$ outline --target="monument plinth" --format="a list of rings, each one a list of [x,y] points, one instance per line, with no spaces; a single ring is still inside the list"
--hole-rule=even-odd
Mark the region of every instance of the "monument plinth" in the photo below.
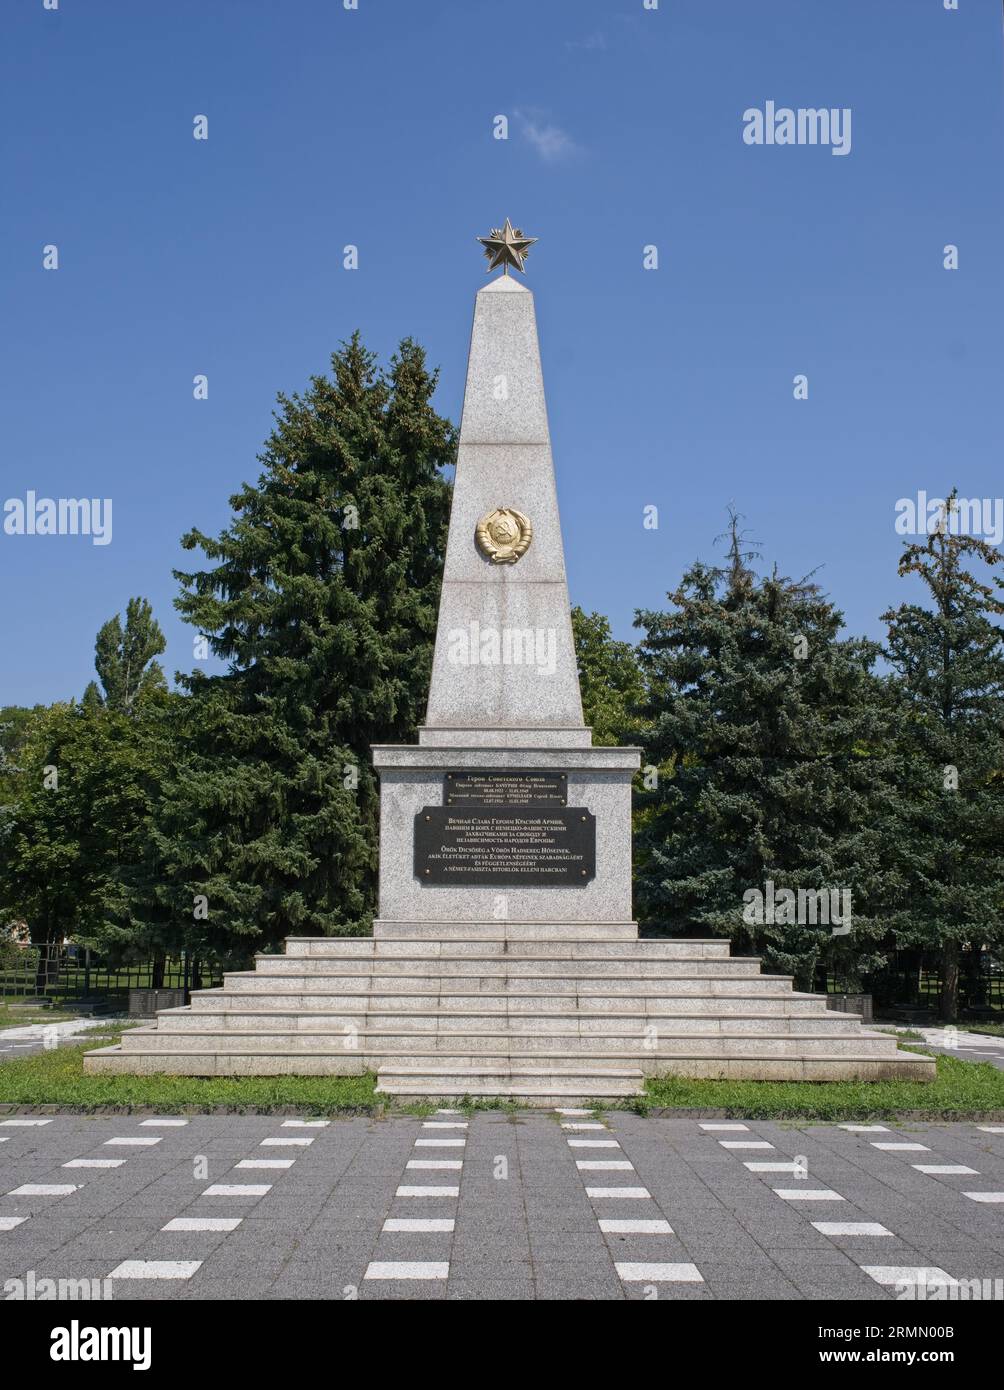
[[[631,781],[641,757],[635,748],[593,748],[582,712],[533,297],[525,287],[503,273],[476,296],[445,566],[427,714],[416,746],[375,746],[373,756],[381,781],[380,903],[375,935],[395,934],[403,924],[415,935],[447,923],[481,924],[501,936],[568,936],[584,925],[636,936],[631,917]],[[449,801],[445,778],[500,779],[507,772],[523,774],[522,804],[472,805]],[[531,794],[548,779],[563,786],[562,807]]]
[[[379,916],[371,938],[288,938],[284,955],[257,957],[255,971],[227,973],[222,989],[192,991],[190,1008],[159,1011],[156,1026],[127,1031],[119,1045],[86,1054],[85,1070],[203,1075],[344,1074],[378,1071],[378,1090],[401,1096],[507,1096],[537,1104],[638,1095],[648,1074],[766,1080],[929,1079],[934,1059],[898,1051],[894,1036],[862,1030],[857,1016],[828,1012],[824,996],[794,993],[790,977],[762,976],[756,959],[732,959],[727,940],[640,940],[631,916],[631,780],[641,758],[636,748],[593,748],[582,713],[532,294],[510,277],[533,242],[508,222],[482,241],[492,267],[504,269],[476,298],[453,500],[427,714],[416,744],[373,748],[381,783]]]

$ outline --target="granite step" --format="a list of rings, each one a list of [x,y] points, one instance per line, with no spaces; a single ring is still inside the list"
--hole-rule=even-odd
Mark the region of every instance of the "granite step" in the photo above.
[[[232,990],[202,991],[192,995],[192,1011],[196,1013],[218,1009],[242,1011],[320,1012],[427,1013],[571,1013],[667,1013],[684,1016],[714,1012],[723,1017],[763,1012],[778,1015],[816,1015],[827,1012],[824,995],[758,990],[736,994],[656,994],[570,990],[545,994],[514,990],[505,994],[456,994],[433,986],[422,992],[398,990],[376,995],[367,990],[346,991],[341,994],[300,994],[292,990]]]
[[[445,1068],[399,1067],[380,1071],[376,1090],[380,1093],[403,1097],[427,1097],[431,1099],[449,1099],[467,1097],[497,1097],[520,1099],[537,1106],[547,1106],[578,1101],[614,1100],[641,1095],[643,1091],[643,1076],[639,1071],[628,1069],[600,1073],[590,1069],[559,1074],[544,1068],[472,1068],[462,1074],[452,1074]]]
[[[479,959],[438,957],[433,961],[426,957],[395,957],[376,960],[352,957],[336,960],[309,957],[261,956],[256,958],[255,973],[262,978],[369,977],[378,972],[381,977],[430,974],[432,964],[439,978],[464,978],[494,976],[512,979],[526,977],[661,979],[692,978],[747,978],[760,976],[760,961],[755,958],[707,959],[693,955],[688,958],[623,959],[580,955],[534,958],[509,953],[502,956]]]
[[[600,935],[576,941],[574,953],[570,951],[568,940],[495,939],[483,940],[347,937],[343,938],[287,938],[284,959],[378,959],[401,957],[423,960],[477,958],[489,960],[505,955],[528,959],[554,957],[648,959],[730,959],[729,942],[725,940],[666,940],[662,939],[610,940]],[[284,958],[280,953],[260,953],[256,959]]]
[[[791,995],[791,977],[753,973],[730,977],[688,976],[546,976],[542,974],[511,976],[473,972],[464,976],[443,976],[434,974],[270,974],[251,970],[225,974],[222,988],[245,994],[434,994],[494,994],[502,998],[508,995],[574,994],[629,995],[632,999],[643,994],[690,994],[697,995],[762,994]]]
[[[643,1074],[641,1068],[598,1067],[581,1061],[575,1070],[558,1069],[552,1064],[530,1069],[527,1058],[506,1066],[484,1067],[484,1058],[458,1072],[444,1068],[440,1057],[434,1066],[417,1067],[395,1062],[379,1070],[377,1089],[385,1094],[434,1098],[447,1095],[511,1096],[542,1105],[555,1098],[629,1096],[642,1094]],[[292,1055],[287,1052],[244,1054],[217,1051],[177,1054],[136,1050],[125,1055],[120,1044],[89,1051],[85,1067],[89,1073],[190,1075],[195,1076],[362,1075],[368,1068],[360,1056],[339,1051]],[[659,1074],[709,1079],[841,1081],[845,1080],[932,1079],[935,1059],[902,1052],[894,1058],[840,1056],[836,1058],[678,1058],[645,1062]]]
[[[517,1016],[529,1015],[574,1017],[593,1012],[636,1016],[661,1015],[683,1020],[695,1017],[829,1017],[859,1020],[859,1016],[828,1011],[825,996],[791,992],[786,994],[718,993],[705,996],[685,994],[606,994],[572,991],[565,994],[454,994],[449,991],[373,994],[360,990],[344,994],[242,991],[219,989],[192,992],[190,1013],[234,1012],[250,1016],[270,1012],[293,1015],[334,1013],[419,1016],[438,1014],[462,1018],[483,1013]]]
[[[131,1029],[121,1036],[122,1053],[158,1051],[166,1055],[189,1052],[226,1051],[233,1054],[279,1053],[297,1057],[317,1052],[354,1052],[365,1058],[368,1068],[383,1065],[403,1057],[414,1058],[424,1054],[443,1057],[459,1066],[472,1064],[479,1056],[537,1057],[559,1066],[563,1059],[586,1057],[595,1064],[623,1055],[652,1060],[684,1056],[707,1058],[752,1055],[763,1057],[862,1056],[896,1056],[896,1040],[885,1034],[758,1034],[676,1035],[653,1031],[646,1033],[564,1035],[476,1031],[464,1034],[388,1031],[350,1027],[345,1030],[307,1030],[267,1032],[240,1029],[200,1030]]]
[[[809,1015],[681,1016],[659,1012],[611,1013],[595,1012],[519,1014],[460,1011],[430,1011],[426,1013],[379,1012],[362,1007],[355,1010],[329,1011],[271,1011],[170,1009],[158,1012],[158,1027],[161,1032],[237,1031],[267,1033],[337,1033],[354,1027],[372,1033],[400,1032],[457,1036],[485,1032],[522,1036],[545,1034],[558,1037],[642,1035],[647,1028],[683,1037],[734,1035],[745,1036],[780,1034],[795,1036],[836,1035],[858,1036],[860,1020],[855,1016],[825,1011]]]
[[[423,922],[376,919],[373,925],[374,939],[450,940],[508,940],[512,941],[535,940],[576,942],[588,940],[601,932],[604,939],[634,941],[639,939],[637,922],[542,923],[505,921],[447,921]]]

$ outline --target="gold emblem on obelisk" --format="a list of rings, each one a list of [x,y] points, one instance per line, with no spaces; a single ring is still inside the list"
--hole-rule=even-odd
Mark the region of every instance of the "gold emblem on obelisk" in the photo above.
[[[479,550],[492,562],[498,564],[514,564],[525,554],[532,540],[533,531],[530,520],[523,514],[511,508],[496,509],[482,517],[476,527],[475,537]]]

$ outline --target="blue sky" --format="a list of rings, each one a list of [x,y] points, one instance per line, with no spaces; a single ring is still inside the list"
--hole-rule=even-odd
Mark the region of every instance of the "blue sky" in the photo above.
[[[1001,462],[1004,83],[999,0],[827,0],[663,0],[654,12],[631,0],[361,0],[355,12],[335,0],[63,0],[5,3],[0,21],[3,199],[0,229],[3,412],[0,496],[112,497],[114,541],[0,534],[0,704],[79,696],[92,673],[94,632],[135,593],[149,597],[168,636],[167,670],[192,666],[192,634],[174,615],[172,567],[192,564],[177,542],[190,525],[219,531],[239,483],[254,476],[277,391],[297,391],[355,327],[382,356],[410,333],[442,368],[438,408],[458,419],[474,294],[486,277],[476,237],[508,217],[540,239],[527,264],[536,299],[572,601],[608,614],[623,637],[638,606],[657,606],[694,557],[710,558],[733,501],[769,561],[796,575],[815,568],[855,632],[880,635],[879,613],[912,592],[896,575],[895,501],[918,491],[994,497],[1004,491]],[[778,106],[852,109],[852,150],[744,144],[742,112],[771,100]],[[59,271],[42,270],[42,246],[59,246]],[[359,246],[360,270],[342,269],[344,244]],[[642,269],[642,247],[659,246],[659,270]],[[945,244],[959,245],[959,270],[942,268]],[[209,376],[209,399],[193,400],[194,374]],[[509,117],[509,140],[492,139],[495,115]],[[793,399],[795,374],[808,375],[809,400]],[[642,528],[645,506],[660,507],[659,530]],[[205,114],[209,141],[192,139],[193,117]]]

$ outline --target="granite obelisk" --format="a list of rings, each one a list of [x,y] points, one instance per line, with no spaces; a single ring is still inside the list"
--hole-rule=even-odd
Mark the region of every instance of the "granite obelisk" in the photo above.
[[[468,362],[455,483],[427,715],[416,746],[376,747],[372,753],[381,778],[380,904],[375,934],[407,928],[433,936],[443,923],[480,924],[500,935],[560,935],[592,923],[615,935],[637,935],[631,919],[630,793],[640,753],[628,748],[594,748],[582,714],[533,294],[505,272],[477,293]],[[463,782],[464,806],[450,795],[457,778]]]

